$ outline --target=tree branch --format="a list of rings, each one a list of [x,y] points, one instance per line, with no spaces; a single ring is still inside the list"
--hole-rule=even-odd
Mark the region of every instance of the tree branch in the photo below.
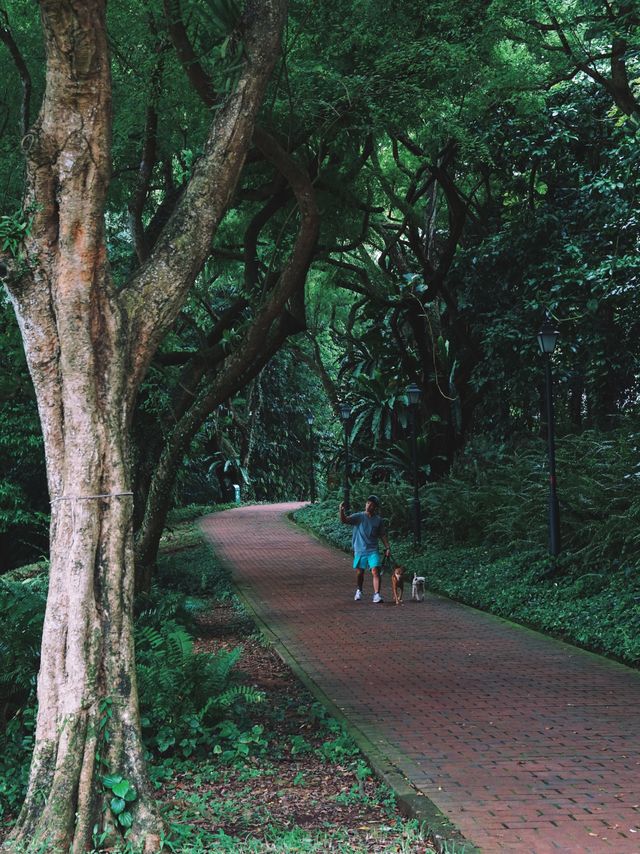
[[[151,97],[146,116],[143,149],[138,170],[138,174],[133,194],[128,206],[130,228],[138,261],[142,264],[148,258],[148,244],[145,233],[142,217],[144,208],[149,192],[151,179],[156,161],[157,151],[157,140],[158,118],[156,105],[161,83],[163,67],[162,55],[160,55],[152,74],[151,83]]]
[[[220,98],[216,93],[211,79],[197,58],[182,19],[180,0],[164,0],[164,8],[170,36],[181,64],[194,90],[206,106],[213,107],[220,103]]]
[[[258,241],[261,230],[272,217],[286,205],[289,194],[281,180],[279,190],[273,194],[259,212],[254,216],[245,232],[243,255],[245,271],[245,287],[249,293],[258,283],[260,266],[258,254]]]
[[[255,119],[263,98],[269,76],[277,58],[286,9],[286,0],[248,0],[244,18],[243,42],[246,58],[236,87],[217,111],[202,155],[196,164],[189,182],[150,256],[133,278],[123,293],[124,307],[131,321],[131,397],[145,371],[152,354],[175,318],[183,300],[211,251],[211,241],[236,187],[252,137]]]
[[[20,127],[21,131],[23,137],[27,135],[30,124],[30,105],[32,89],[31,77],[28,68],[20,50],[14,39],[10,29],[8,15],[5,9],[0,9],[0,39],[7,47],[11,55],[21,80],[23,93],[22,97]]]

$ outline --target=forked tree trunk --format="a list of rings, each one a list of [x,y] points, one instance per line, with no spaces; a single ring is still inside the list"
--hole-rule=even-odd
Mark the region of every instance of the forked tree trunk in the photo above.
[[[137,593],[149,593],[157,566],[157,560],[160,543],[173,497],[173,491],[180,466],[196,434],[216,405],[227,399],[236,388],[236,383],[225,383],[225,376],[209,381],[209,385],[194,402],[177,424],[166,441],[156,461],[145,497],[144,513],[135,538],[135,559],[136,571],[135,588]],[[287,334],[284,330],[271,345],[265,339],[261,356],[255,364],[248,352],[247,368],[237,386],[242,387],[263,367],[282,344]],[[301,331],[305,327],[301,326],[290,331]],[[281,328],[287,324],[280,323]]]
[[[130,422],[137,390],[157,344],[175,317],[208,252],[212,236],[232,194],[250,142],[254,120],[279,48],[285,0],[248,2],[243,35],[247,59],[235,92],[221,105],[189,187],[150,260],[127,287],[118,291],[111,280],[104,235],[104,210],[110,170],[111,93],[104,0],[40,0],[47,55],[47,88],[38,120],[27,138],[27,190],[24,202],[34,213],[22,260],[0,257],[20,325],[42,424],[52,507],[50,582],[43,636],[35,744],[27,796],[18,820],[2,851],[90,851],[94,827],[117,835],[117,822],[109,810],[104,774],[120,774],[137,793],[129,807],[134,821],[128,838],[137,850],[158,851],[162,826],[146,776],[140,732],[133,643],[132,604],[134,583],[131,478],[129,452]]]
[[[128,460],[128,425],[132,398],[127,382],[129,354],[127,324],[110,277],[104,238],[103,213],[109,178],[111,90],[103,4],[86,2],[83,8],[52,2],[42,4],[48,59],[47,92],[38,121],[28,137],[28,186],[26,202],[39,208],[26,247],[28,269],[19,269],[10,287],[37,396],[44,437],[50,495],[52,502],[49,592],[43,633],[35,746],[26,801],[6,847],[83,851],[91,849],[94,824],[103,829],[113,823],[101,774],[118,772],[136,789],[134,838],[148,850],[158,849],[161,824],[147,785],[140,735],[131,616],[134,574],[131,529],[132,502]]]

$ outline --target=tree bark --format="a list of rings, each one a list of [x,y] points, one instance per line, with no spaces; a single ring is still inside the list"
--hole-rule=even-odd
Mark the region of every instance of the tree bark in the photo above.
[[[52,514],[50,580],[38,681],[38,715],[28,791],[18,822],[1,850],[81,852],[92,848],[93,829],[107,830],[116,842],[117,823],[107,807],[110,796],[102,780],[104,773],[121,774],[136,790],[129,841],[144,852],[159,850],[162,825],[146,776],[138,712],[132,621],[134,578],[129,430],[137,389],[157,345],[175,317],[209,250],[212,236],[234,189],[252,136],[254,120],[278,51],[286,0],[247,3],[244,38],[247,59],[236,89],[218,110],[201,160],[155,251],[128,287],[118,292],[111,278],[104,233],[105,202],[110,177],[111,87],[104,0],[40,0],[47,59],[45,95],[39,116],[26,140],[27,182],[24,205],[34,211],[23,259],[0,257],[20,326],[42,422]]]

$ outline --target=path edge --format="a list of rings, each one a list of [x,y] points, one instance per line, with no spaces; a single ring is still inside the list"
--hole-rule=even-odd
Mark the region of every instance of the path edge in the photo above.
[[[452,821],[425,795],[417,791],[403,774],[383,753],[343,712],[306,672],[286,645],[261,617],[258,604],[248,585],[242,585],[235,579],[232,566],[217,553],[213,544],[199,523],[204,542],[215,556],[217,562],[228,571],[235,592],[254,620],[258,629],[282,660],[309,691],[343,727],[353,739],[377,777],[393,791],[400,811],[405,817],[414,819],[425,825],[438,854],[452,854],[459,850],[463,854],[481,854],[480,849],[464,837]],[[285,514],[282,518],[296,527],[296,522]]]

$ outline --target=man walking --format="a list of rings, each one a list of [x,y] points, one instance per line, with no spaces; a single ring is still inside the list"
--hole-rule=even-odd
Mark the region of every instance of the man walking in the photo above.
[[[386,549],[385,554],[390,554],[390,547],[383,520],[379,514],[379,500],[377,496],[371,494],[366,500],[364,512],[358,512],[347,515],[343,501],[340,505],[340,521],[353,526],[352,543],[354,554],[353,566],[356,571],[356,578],[357,586],[354,597],[355,601],[361,601],[365,569],[372,572],[373,591],[373,603],[379,603],[383,602],[380,592],[380,568],[381,562],[377,541],[381,539]]]

